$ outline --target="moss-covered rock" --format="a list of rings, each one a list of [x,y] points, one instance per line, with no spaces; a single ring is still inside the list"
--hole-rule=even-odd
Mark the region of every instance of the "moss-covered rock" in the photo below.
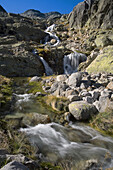
[[[30,114],[26,114],[22,121],[23,123],[24,124],[30,126],[35,126],[41,123],[42,124],[50,123],[51,121],[48,115],[45,115],[37,113],[28,113]]]
[[[102,48],[109,45],[113,45],[113,41],[110,37],[105,34],[101,35],[102,34],[98,35],[96,39],[95,38],[95,43],[97,47],[102,47]]]
[[[10,103],[12,94],[12,83],[11,79],[5,77],[0,75],[0,104],[1,110],[0,108],[1,112],[0,110],[1,114],[5,109],[10,107]]]
[[[89,120],[93,114],[94,115],[98,113],[98,112],[96,108],[93,104],[90,104],[84,101],[75,101],[77,102],[73,102],[69,104],[69,110],[72,115],[73,115],[76,120],[83,121]]]
[[[97,56],[95,60],[87,67],[87,71],[90,73],[94,73],[103,72],[111,73],[109,72],[113,73],[113,46],[107,46],[109,47],[105,47],[103,50],[103,53]]]
[[[27,92],[35,94],[38,92],[44,93],[45,95],[45,92],[42,88],[42,84],[39,80],[39,82],[29,82],[29,91]]]

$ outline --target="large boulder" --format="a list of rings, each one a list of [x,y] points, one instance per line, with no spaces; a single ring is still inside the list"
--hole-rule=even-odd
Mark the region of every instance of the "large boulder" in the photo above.
[[[45,32],[34,26],[30,25],[27,23],[23,23],[19,22],[21,23],[15,23],[13,24],[13,28],[15,31],[20,41],[21,40],[30,41],[30,40],[34,41],[39,42],[44,39],[47,35]]]
[[[97,28],[101,27],[102,28],[112,28],[113,26],[113,2],[110,0],[84,0],[84,1],[80,3],[76,6],[74,8],[72,12],[70,13],[69,18],[70,27],[80,28],[84,26],[85,25],[87,25],[94,28],[96,27]]]
[[[98,35],[96,39],[95,38],[95,43],[97,47],[102,47],[102,48],[109,45],[113,45],[113,36],[111,35],[109,35],[109,36],[105,34],[101,35],[102,34]]]
[[[17,76],[23,77],[24,76],[33,76],[37,75],[38,76],[42,76],[44,72],[44,68],[43,65],[38,57],[32,53],[33,52],[28,51],[29,45],[25,44],[27,43],[20,42],[13,45],[1,45],[0,48],[0,74],[6,76],[12,77]]]
[[[76,101],[69,104],[69,112],[74,116],[76,120],[83,121],[90,119],[92,115],[94,115],[98,113],[98,111],[94,105],[92,104],[90,104],[84,101]]]
[[[87,67],[87,71],[90,73],[95,73],[104,72],[111,73],[109,72],[113,73],[113,56],[112,58],[113,54],[113,46],[108,46],[104,48],[102,54],[98,55],[94,61]]]
[[[29,168],[28,168],[24,165],[22,163],[15,161],[13,161],[7,164],[2,168],[0,169],[3,170],[14,170],[12,169],[17,170],[15,169],[22,170],[29,170]]]
[[[70,86],[75,87],[80,85],[82,78],[82,73],[81,72],[78,72],[71,74],[67,80],[67,84]]]

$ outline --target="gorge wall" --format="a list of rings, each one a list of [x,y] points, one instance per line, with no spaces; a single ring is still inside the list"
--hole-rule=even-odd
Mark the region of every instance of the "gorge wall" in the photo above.
[[[109,0],[84,0],[84,1],[80,3],[76,6],[74,8],[72,12],[70,13],[69,18],[70,27],[79,28],[83,27],[84,26],[88,26],[92,28],[104,28],[102,29],[112,28],[113,26],[113,1]]]

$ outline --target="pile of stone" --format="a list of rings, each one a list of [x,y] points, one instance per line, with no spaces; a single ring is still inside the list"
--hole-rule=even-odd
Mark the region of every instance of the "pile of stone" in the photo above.
[[[74,116],[76,120],[87,120],[93,115],[98,113],[99,112],[105,112],[107,108],[112,109],[113,109],[113,74],[101,73],[95,74],[91,74],[91,75],[86,72],[77,72],[70,75],[58,75],[54,81],[48,80],[47,79],[45,83],[44,81],[45,86],[43,86],[43,89],[47,92],[48,92],[52,95],[56,96],[57,97],[65,97],[70,101],[69,108],[69,112]]]

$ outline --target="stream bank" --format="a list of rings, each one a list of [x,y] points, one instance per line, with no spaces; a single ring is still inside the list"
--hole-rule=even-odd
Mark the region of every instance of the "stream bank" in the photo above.
[[[98,168],[103,167],[103,169],[107,168],[111,168],[113,165],[112,161],[113,139],[102,135],[98,132],[91,128],[81,123],[77,123],[77,121],[73,118],[68,120],[66,116],[64,116],[66,112],[62,109],[56,111],[52,109],[45,103],[41,104],[40,101],[46,101],[50,94],[51,93],[47,94],[43,89],[47,88],[48,83],[53,83],[56,81],[56,76],[51,77],[41,78],[39,82],[33,82],[27,78],[15,78],[13,82],[12,100],[11,105],[9,112],[5,117],[4,121],[1,121],[2,129],[1,128],[2,135],[5,131],[3,137],[5,142],[9,145],[2,147],[9,151],[8,155],[14,154],[12,159],[15,160],[17,154],[22,154],[26,156],[30,159],[36,159],[31,164],[34,168],[39,167],[41,170],[41,166],[50,166],[57,165],[56,169],[57,168],[62,169],[70,168],[77,169],[78,167],[82,169],[85,167],[90,166]],[[4,160],[8,159],[7,155]],[[51,161],[51,164],[46,163]],[[28,166],[27,162],[25,166]],[[54,95],[53,97],[57,99]],[[21,133],[19,129],[20,129],[21,127]],[[62,101],[60,98],[60,102]],[[45,164],[42,162],[46,162]]]

